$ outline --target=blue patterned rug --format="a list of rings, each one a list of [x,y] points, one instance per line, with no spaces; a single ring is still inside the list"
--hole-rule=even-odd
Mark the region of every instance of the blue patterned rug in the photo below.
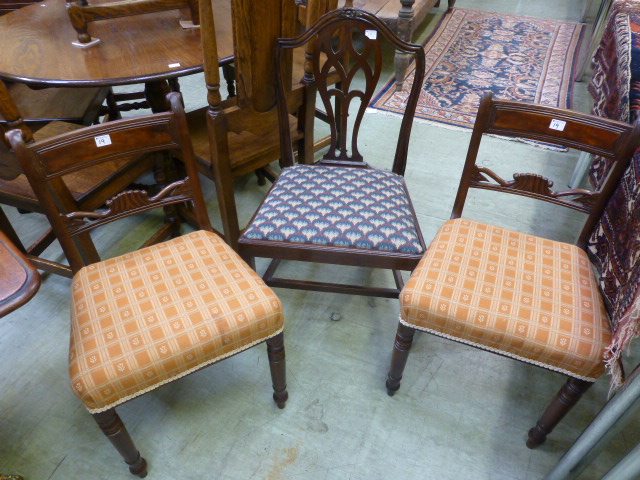
[[[573,73],[582,37],[583,25],[537,18],[463,9],[454,9],[444,16],[424,47],[427,67],[423,88],[416,112],[416,119],[451,128],[469,129],[473,127],[478,106],[484,91],[492,91],[495,98],[539,103],[571,109]],[[401,92],[395,92],[394,80],[372,101],[371,108],[401,115],[409,92],[407,87]],[[410,66],[407,78],[411,80],[414,73]]]

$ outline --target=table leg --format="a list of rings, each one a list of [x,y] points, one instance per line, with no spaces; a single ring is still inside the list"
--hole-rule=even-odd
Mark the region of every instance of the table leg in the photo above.
[[[398,37],[407,42],[411,42],[411,38],[413,30],[414,11],[413,6],[416,0],[401,0],[401,7],[398,14],[397,27],[397,31]],[[396,77],[395,81],[396,87],[396,91],[402,91],[403,84],[408,66],[410,62],[410,55],[396,51],[395,56],[395,71]]]
[[[157,113],[169,110],[169,106],[166,97],[171,90],[168,82],[164,80],[158,81],[145,82],[145,95],[148,103],[153,113]]]

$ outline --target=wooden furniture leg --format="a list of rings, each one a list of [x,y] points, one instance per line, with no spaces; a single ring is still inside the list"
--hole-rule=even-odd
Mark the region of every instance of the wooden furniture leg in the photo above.
[[[108,437],[110,441],[123,458],[128,465],[131,473],[142,478],[146,477],[147,473],[147,461],[140,455],[123,423],[114,408],[104,412],[92,414],[95,420],[104,434]]]
[[[414,8],[415,0],[401,0],[401,6],[397,20],[397,34],[403,41],[411,42],[414,29],[414,22],[415,12]],[[396,51],[394,63],[395,63],[396,91],[402,91],[404,80],[409,63],[409,55],[400,53]],[[448,0],[448,12],[454,7],[456,0]],[[439,0],[434,6],[439,6]]]
[[[581,397],[584,392],[593,385],[593,383],[573,378],[569,378],[552,401],[538,421],[535,427],[531,428],[528,433],[527,447],[531,449],[541,445],[545,442],[547,436],[555,427],[559,422],[569,411]]]
[[[392,356],[390,368],[386,382],[386,386],[388,395],[392,396],[399,390],[403,372],[405,367],[413,340],[413,338],[416,330],[399,323],[398,327]]]
[[[266,341],[272,381],[274,391],[273,398],[279,409],[283,409],[288,398],[288,393],[286,389],[286,365],[284,343],[284,335],[281,333]]]
[[[403,40],[407,42],[411,42],[411,36],[413,29],[413,25],[414,11],[413,6],[416,0],[401,0],[401,7],[398,14],[397,29],[398,36]],[[396,91],[402,91],[404,80],[409,63],[409,55],[396,51],[394,63],[395,63],[396,83]]]

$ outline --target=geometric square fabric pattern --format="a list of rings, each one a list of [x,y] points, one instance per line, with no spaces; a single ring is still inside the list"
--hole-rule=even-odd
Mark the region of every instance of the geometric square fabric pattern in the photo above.
[[[243,237],[249,239],[266,240],[416,254],[422,253],[416,222],[409,201],[403,177],[388,171],[373,169],[298,165],[284,169],[257,213],[252,223],[246,228]]]
[[[272,337],[283,330],[284,318],[281,302],[254,271],[249,268],[236,253],[215,234],[205,231],[197,231],[141,250],[83,267],[74,277],[72,287],[70,363],[71,387],[91,413],[101,412]]]
[[[594,381],[604,373],[604,353],[611,340],[609,321],[591,265],[584,251],[575,246],[465,219],[454,219],[445,223],[438,233],[401,293],[401,323],[416,328],[541,366],[587,381]]]

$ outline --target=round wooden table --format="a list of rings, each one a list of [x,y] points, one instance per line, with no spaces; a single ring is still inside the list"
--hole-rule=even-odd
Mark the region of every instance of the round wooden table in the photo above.
[[[199,28],[183,29],[179,24],[180,11],[176,10],[92,22],[88,31],[101,42],[82,49],[71,44],[78,39],[66,12],[65,0],[47,0],[15,11],[0,17],[0,78],[39,87],[68,87],[124,85],[145,82],[147,86],[147,94],[152,108],[167,79],[203,71],[203,57]],[[233,46],[230,4],[229,0],[214,0],[215,21],[218,55],[222,65],[233,61]],[[97,3],[105,0],[93,0]]]

